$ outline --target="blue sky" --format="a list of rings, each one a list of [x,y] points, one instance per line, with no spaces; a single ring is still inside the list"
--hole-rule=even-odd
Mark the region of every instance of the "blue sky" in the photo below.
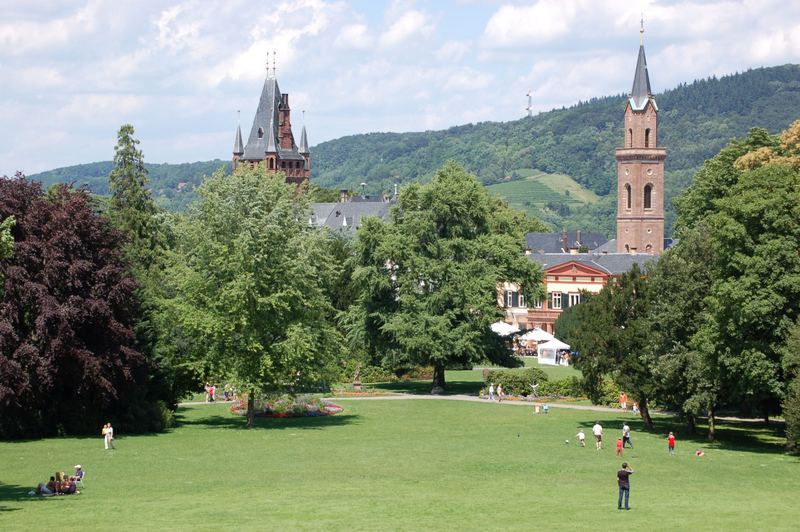
[[[268,52],[277,51],[277,76],[282,90],[289,93],[297,136],[304,109],[310,145],[358,132],[439,129],[470,122],[517,119],[525,114],[526,94],[532,88],[535,112],[630,90],[638,45],[640,12],[645,16],[645,43],[653,89],[658,92],[700,77],[800,61],[800,2],[781,0],[554,0],[330,1],[320,0],[134,1],[108,0],[0,0],[0,175],[20,170],[30,173],[73,164],[111,159],[119,125],[134,123],[147,162],[183,162],[230,157],[239,109],[244,131],[249,130],[264,77]]]

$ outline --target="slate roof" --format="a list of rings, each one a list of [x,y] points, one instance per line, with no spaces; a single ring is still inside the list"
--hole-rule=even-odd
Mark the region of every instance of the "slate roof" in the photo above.
[[[244,149],[243,144],[241,132],[241,127],[237,125],[237,129],[235,141],[233,153],[237,155],[241,155],[244,153]]]
[[[606,243],[608,240],[603,234],[580,231],[580,238],[578,238],[578,231],[569,231],[567,234],[567,249],[564,249],[563,238],[563,233],[543,233],[535,232],[527,233],[525,237],[526,241],[526,249],[533,253],[560,253],[568,250],[570,246],[576,247],[585,246],[591,251]]]
[[[643,270],[645,263],[658,260],[658,256],[646,254],[635,254],[621,253],[599,254],[594,253],[586,254],[552,253],[533,253],[528,255],[529,259],[541,265],[544,270],[573,261],[605,272],[611,275],[619,275],[628,271],[632,268],[633,264],[638,264]]]
[[[307,139],[307,135],[305,125],[302,126],[300,144],[298,150],[300,154],[308,154],[309,152],[308,144]]]
[[[249,136],[243,152],[242,160],[249,160],[258,161],[263,160],[267,152],[277,153],[280,160],[292,160],[305,161],[298,151],[297,145],[293,145],[291,150],[277,147],[276,139],[278,138],[279,128],[278,112],[281,104],[281,93],[276,79],[268,77],[265,81]],[[260,127],[263,132],[262,138],[258,135]]]
[[[355,231],[360,227],[363,219],[369,216],[376,216],[384,220],[388,219],[390,209],[393,204],[381,201],[362,201],[360,202],[328,203],[312,203],[312,209],[311,224],[317,227],[327,227],[334,230],[347,231]]]
[[[652,98],[652,94],[645,54],[644,46],[640,45],[634,79],[629,101],[634,111],[643,111],[648,101]],[[653,104],[656,109],[655,100],[651,100]]]

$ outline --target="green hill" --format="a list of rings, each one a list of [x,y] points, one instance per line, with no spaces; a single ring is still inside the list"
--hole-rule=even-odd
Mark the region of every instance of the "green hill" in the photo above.
[[[553,203],[564,207],[542,210],[542,217],[556,227],[600,229],[610,234],[614,231],[615,149],[623,143],[622,122],[625,97],[621,95],[600,98],[509,122],[488,122],[452,127],[446,130],[404,133],[374,133],[349,136],[322,143],[312,148],[313,166],[312,182],[324,187],[358,189],[361,182],[368,183],[368,192],[391,191],[395,183],[426,180],[449,158],[465,166],[487,185],[522,180],[539,172],[569,176],[579,185],[598,196],[598,201],[567,201],[558,185],[546,182],[522,184],[519,194],[532,194],[531,205]],[[686,188],[696,168],[734,138],[744,136],[751,127],[763,127],[774,133],[786,128],[798,115],[800,107],[800,65],[782,65],[684,84],[655,96],[661,109],[659,126],[660,144],[668,148],[666,166],[667,228],[674,216],[670,200]],[[180,165],[149,165],[155,197],[167,208],[180,208],[193,196],[191,189],[207,174],[228,162],[215,161]],[[31,176],[48,184],[57,181],[86,183],[93,192],[103,193],[109,162],[60,169]],[[508,190],[509,198],[515,194],[513,187]]]

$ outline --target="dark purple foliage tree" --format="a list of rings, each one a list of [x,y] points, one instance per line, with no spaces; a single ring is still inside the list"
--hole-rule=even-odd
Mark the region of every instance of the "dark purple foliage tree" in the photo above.
[[[151,424],[159,409],[148,395],[148,362],[134,347],[133,326],[136,314],[135,283],[122,256],[122,237],[104,218],[94,212],[92,200],[86,191],[61,186],[44,193],[39,183],[31,183],[18,173],[14,179],[0,179],[0,220],[14,215],[16,223],[12,230],[14,244],[12,257],[0,260],[0,278],[4,278],[4,293],[0,302],[0,436],[11,438],[97,432],[103,422],[110,419],[126,431],[158,429]]]

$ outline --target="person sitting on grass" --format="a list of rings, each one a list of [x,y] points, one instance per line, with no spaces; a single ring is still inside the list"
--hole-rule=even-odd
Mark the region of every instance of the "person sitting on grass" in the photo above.
[[[51,476],[49,481],[47,484],[41,483],[38,484],[34,491],[29,494],[33,495],[50,496],[56,494],[55,477]]]
[[[75,474],[69,478],[72,481],[81,481],[84,475],[84,471],[82,469],[82,465],[78,464],[74,466],[75,470]]]
[[[62,483],[60,493],[64,495],[77,494],[81,493],[77,489],[75,482],[68,479],[65,479]]]

